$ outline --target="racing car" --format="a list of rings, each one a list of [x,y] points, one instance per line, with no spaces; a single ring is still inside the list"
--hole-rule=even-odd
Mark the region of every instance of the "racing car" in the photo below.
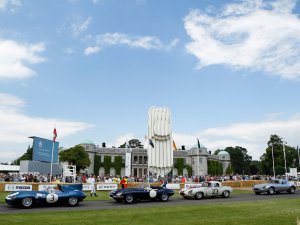
[[[269,183],[259,184],[254,185],[253,188],[254,193],[258,195],[262,193],[267,193],[270,195],[272,195],[276,193],[287,192],[291,194],[294,194],[296,191],[296,187],[294,183],[295,182],[290,182],[284,179],[273,179],[275,180],[271,180]]]
[[[152,187],[146,184],[142,184],[137,188],[126,188],[118,189],[113,191],[108,195],[112,198],[117,202],[124,202],[130,204],[134,202],[136,200],[153,200],[151,201],[157,200],[161,200],[159,201],[165,202],[169,200],[169,197],[175,194],[174,190],[162,187]]]
[[[201,187],[194,187],[181,189],[179,192],[182,197],[186,199],[202,199],[206,197],[210,197],[219,196],[226,198],[228,198],[229,197],[233,190],[231,187],[227,186],[223,186],[221,182],[215,181],[211,181],[209,182],[204,182]]]
[[[6,203],[10,205],[17,206],[23,208],[30,208],[35,205],[39,205],[56,204],[60,205],[65,204],[69,206],[77,206],[79,202],[81,202],[86,196],[86,194],[82,192],[82,184],[71,184],[65,185],[61,184],[57,184],[56,188],[53,188],[47,191],[18,191],[10,193],[5,199]]]

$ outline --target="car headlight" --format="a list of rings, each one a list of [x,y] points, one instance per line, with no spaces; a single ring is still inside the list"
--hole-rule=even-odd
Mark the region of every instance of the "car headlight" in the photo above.
[[[20,192],[17,192],[13,193],[7,196],[10,197],[14,197],[18,195],[19,193]]]
[[[17,192],[10,194],[5,198],[9,200],[10,199],[14,199],[19,193],[20,192]]]
[[[119,192],[115,195],[120,196],[124,193],[123,192]]]

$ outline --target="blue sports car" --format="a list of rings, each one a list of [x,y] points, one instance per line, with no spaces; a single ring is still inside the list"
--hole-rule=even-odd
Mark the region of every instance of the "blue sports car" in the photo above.
[[[57,184],[57,187],[48,191],[19,191],[10,193],[5,199],[6,203],[10,205],[18,206],[24,208],[30,208],[34,205],[39,204],[65,204],[71,206],[75,206],[85,198],[86,194],[82,192],[82,184],[71,184],[65,185]]]
[[[145,184],[141,184],[138,188],[127,188],[119,189],[112,191],[111,192],[109,196],[115,200],[117,202],[124,202],[129,204],[134,202],[136,200],[159,200],[165,202],[169,200],[169,197],[175,194],[174,190],[161,187],[151,187]]]

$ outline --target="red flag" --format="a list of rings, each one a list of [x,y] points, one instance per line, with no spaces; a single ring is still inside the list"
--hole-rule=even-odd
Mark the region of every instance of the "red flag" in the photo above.
[[[57,132],[55,127],[53,133],[53,142],[55,142],[57,136]]]

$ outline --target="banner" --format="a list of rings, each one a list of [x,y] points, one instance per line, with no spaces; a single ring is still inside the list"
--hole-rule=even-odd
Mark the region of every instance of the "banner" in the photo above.
[[[178,183],[168,183],[166,186],[166,188],[175,190],[179,190],[180,188],[180,184]]]
[[[125,160],[125,176],[129,177],[131,174],[131,153],[126,153]]]
[[[16,191],[32,191],[32,185],[15,184],[5,184],[5,191],[11,191],[9,192]]]
[[[184,184],[184,188],[195,188],[202,187],[202,183],[193,183],[189,184]]]
[[[46,139],[37,137],[32,137],[33,139],[33,161],[38,161],[47,162],[51,163],[51,159],[52,159],[52,163],[58,163],[58,152],[59,144],[58,142],[54,142],[51,140]],[[53,160],[52,157],[52,149],[53,151]]]
[[[52,185],[46,184],[48,185],[38,185],[38,191],[45,191],[49,192],[49,191],[54,189],[54,187],[58,186],[56,185]]]
[[[97,184],[97,190],[116,190],[118,188],[117,184]]]

